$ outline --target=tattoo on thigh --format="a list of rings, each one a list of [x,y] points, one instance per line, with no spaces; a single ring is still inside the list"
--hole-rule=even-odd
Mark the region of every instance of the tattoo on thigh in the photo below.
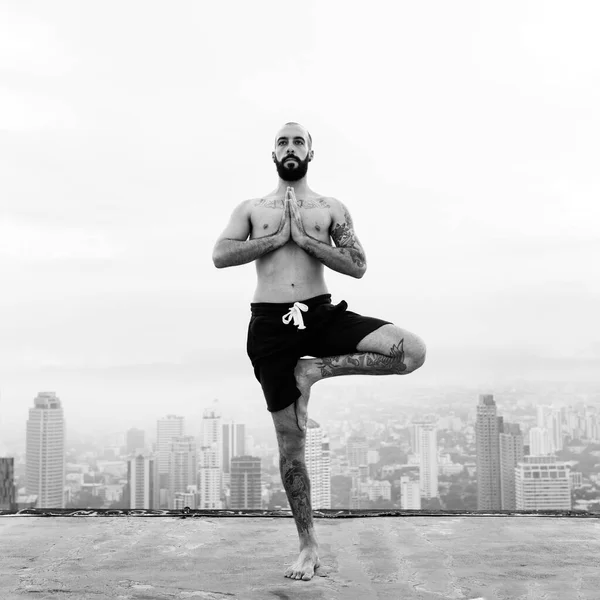
[[[296,523],[299,533],[307,532],[312,526],[312,512],[310,502],[310,482],[306,466],[303,461],[296,459],[289,459],[280,454],[280,470],[283,483]]]
[[[339,375],[358,374],[402,374],[407,368],[403,346],[404,338],[398,344],[394,344],[389,350],[390,356],[371,352],[366,352],[326,357],[319,359],[318,368],[319,366],[323,378]]]

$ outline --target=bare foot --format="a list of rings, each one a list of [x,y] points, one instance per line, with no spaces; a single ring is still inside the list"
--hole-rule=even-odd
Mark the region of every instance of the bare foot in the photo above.
[[[309,546],[301,551],[298,559],[285,571],[285,576],[294,579],[310,580],[314,576],[316,569],[320,566],[320,562],[318,556],[316,547]]]
[[[299,359],[295,368],[294,374],[296,379],[296,385],[302,396],[296,400],[296,409],[297,421],[299,428],[305,432],[308,418],[307,412],[308,402],[310,395],[310,389],[314,381],[309,375],[308,368],[308,364],[311,359]]]

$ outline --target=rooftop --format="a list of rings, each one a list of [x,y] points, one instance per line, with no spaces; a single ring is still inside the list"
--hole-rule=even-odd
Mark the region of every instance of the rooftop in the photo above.
[[[28,598],[120,599],[285,600],[297,599],[341,600],[392,599],[447,600],[599,600],[600,591],[600,515],[552,511],[484,513],[405,511],[319,511],[314,518],[322,566],[311,581],[291,580],[282,574],[297,555],[298,543],[294,522],[287,513],[215,511],[157,511],[56,510],[28,509],[16,513],[0,512],[0,599],[5,600]]]

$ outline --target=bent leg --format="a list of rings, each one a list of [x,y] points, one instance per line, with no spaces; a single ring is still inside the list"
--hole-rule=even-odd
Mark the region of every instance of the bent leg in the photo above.
[[[301,359],[303,374],[312,384],[321,379],[334,376],[355,374],[364,375],[376,375],[407,374],[414,371],[424,364],[426,351],[425,343],[417,336],[392,324],[386,324],[365,336],[356,346],[357,352],[348,354],[310,359]]]
[[[285,576],[294,579],[301,579],[308,580],[312,578],[315,570],[320,565],[317,552],[318,546],[314,531],[310,494],[310,483],[305,461],[305,441],[306,433],[298,428],[294,406],[290,405],[285,409],[272,413],[277,437],[280,455],[279,465],[281,477],[296,525],[300,542],[300,555],[297,561],[286,571]]]

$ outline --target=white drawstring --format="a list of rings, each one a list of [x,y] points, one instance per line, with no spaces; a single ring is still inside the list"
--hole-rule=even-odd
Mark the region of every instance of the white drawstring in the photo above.
[[[308,306],[304,304],[296,301],[287,314],[282,317],[283,323],[287,325],[293,318],[293,324],[297,326],[299,330],[300,329],[306,329],[304,324],[302,315],[301,311],[308,312]]]

